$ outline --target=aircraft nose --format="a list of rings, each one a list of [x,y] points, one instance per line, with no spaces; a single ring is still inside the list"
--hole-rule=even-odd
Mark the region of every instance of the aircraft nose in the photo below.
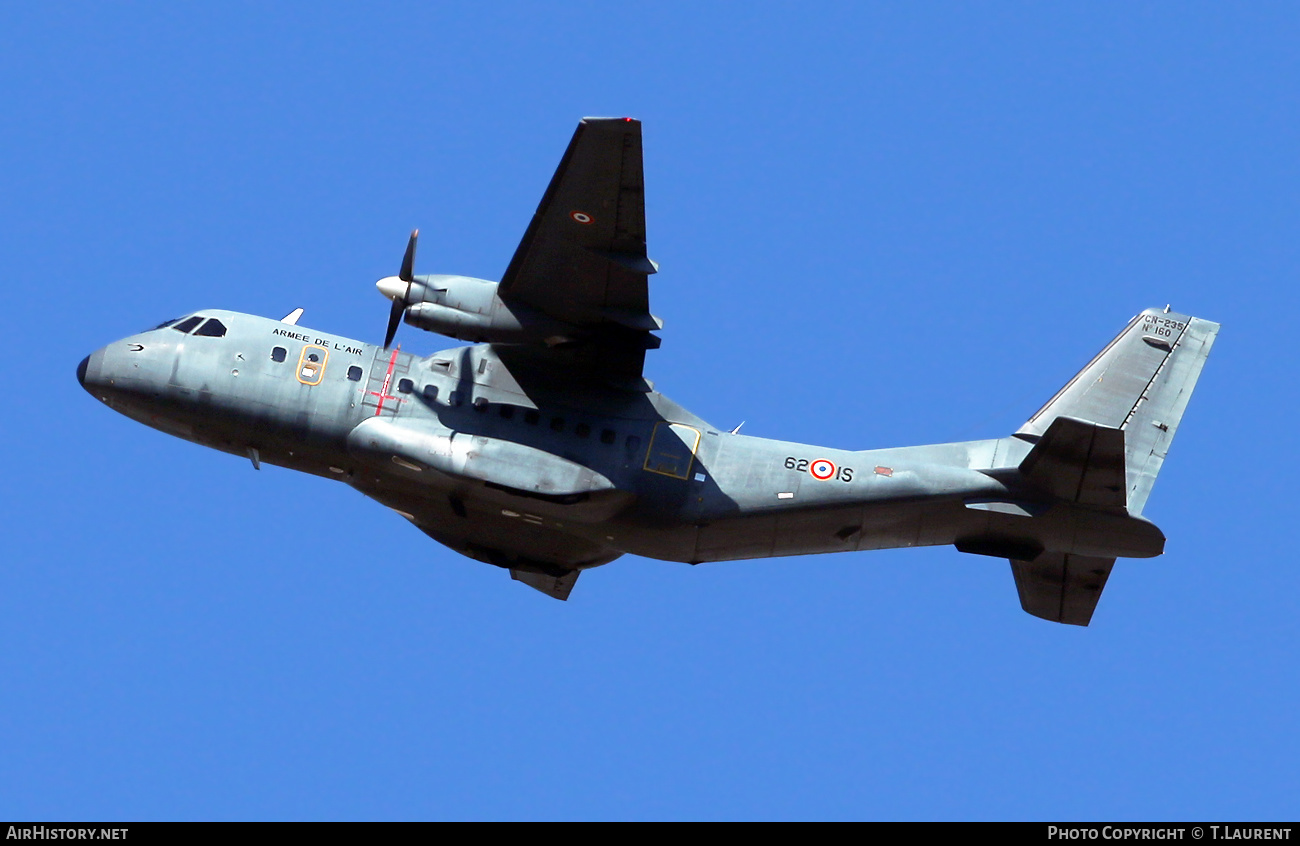
[[[102,368],[103,351],[99,350],[82,359],[77,368],[77,378],[82,387],[88,391],[93,391],[99,381]]]

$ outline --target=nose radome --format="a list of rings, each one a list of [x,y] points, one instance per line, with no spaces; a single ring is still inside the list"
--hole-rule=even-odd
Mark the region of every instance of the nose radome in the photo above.
[[[98,387],[101,380],[104,354],[101,348],[85,358],[77,365],[77,379],[84,389],[93,394]]]

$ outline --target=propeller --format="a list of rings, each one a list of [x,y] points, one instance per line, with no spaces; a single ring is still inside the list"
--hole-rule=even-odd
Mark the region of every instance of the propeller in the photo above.
[[[398,276],[385,277],[377,282],[376,286],[381,293],[392,300],[384,346],[385,350],[390,347],[407,306],[407,301],[413,279],[413,269],[419,230],[417,229],[411,233]]]

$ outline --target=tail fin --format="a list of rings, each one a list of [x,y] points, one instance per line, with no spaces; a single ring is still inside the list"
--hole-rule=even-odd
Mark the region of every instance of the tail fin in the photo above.
[[[1140,314],[1076,376],[1018,430],[1017,435],[1039,440],[1058,418],[1066,417],[1111,429],[1123,429],[1128,509],[1131,514],[1141,514],[1219,329],[1218,323],[1150,308]]]

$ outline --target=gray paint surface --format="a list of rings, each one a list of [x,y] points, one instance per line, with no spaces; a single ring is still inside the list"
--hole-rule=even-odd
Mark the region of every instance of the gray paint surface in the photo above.
[[[203,445],[347,483],[415,524],[433,539],[475,559],[508,569],[514,578],[555,598],[567,599],[579,573],[628,553],[689,563],[952,543],[961,551],[1008,558],[1024,610],[1049,620],[1086,626],[1116,558],[1160,555],[1165,537],[1141,513],[1218,330],[1216,323],[1154,309],[1145,311],[1014,435],[995,440],[859,451],[762,439],[722,431],[651,388],[640,374],[645,352],[658,346],[659,321],[648,312],[646,277],[656,269],[646,256],[639,122],[624,119],[587,119],[581,123],[501,284],[447,275],[411,277],[394,303],[410,324],[481,342],[422,357],[266,318],[214,309],[194,313],[222,325],[221,336],[184,333],[174,324],[122,339],[86,357],[77,376],[89,393],[132,419]]]

